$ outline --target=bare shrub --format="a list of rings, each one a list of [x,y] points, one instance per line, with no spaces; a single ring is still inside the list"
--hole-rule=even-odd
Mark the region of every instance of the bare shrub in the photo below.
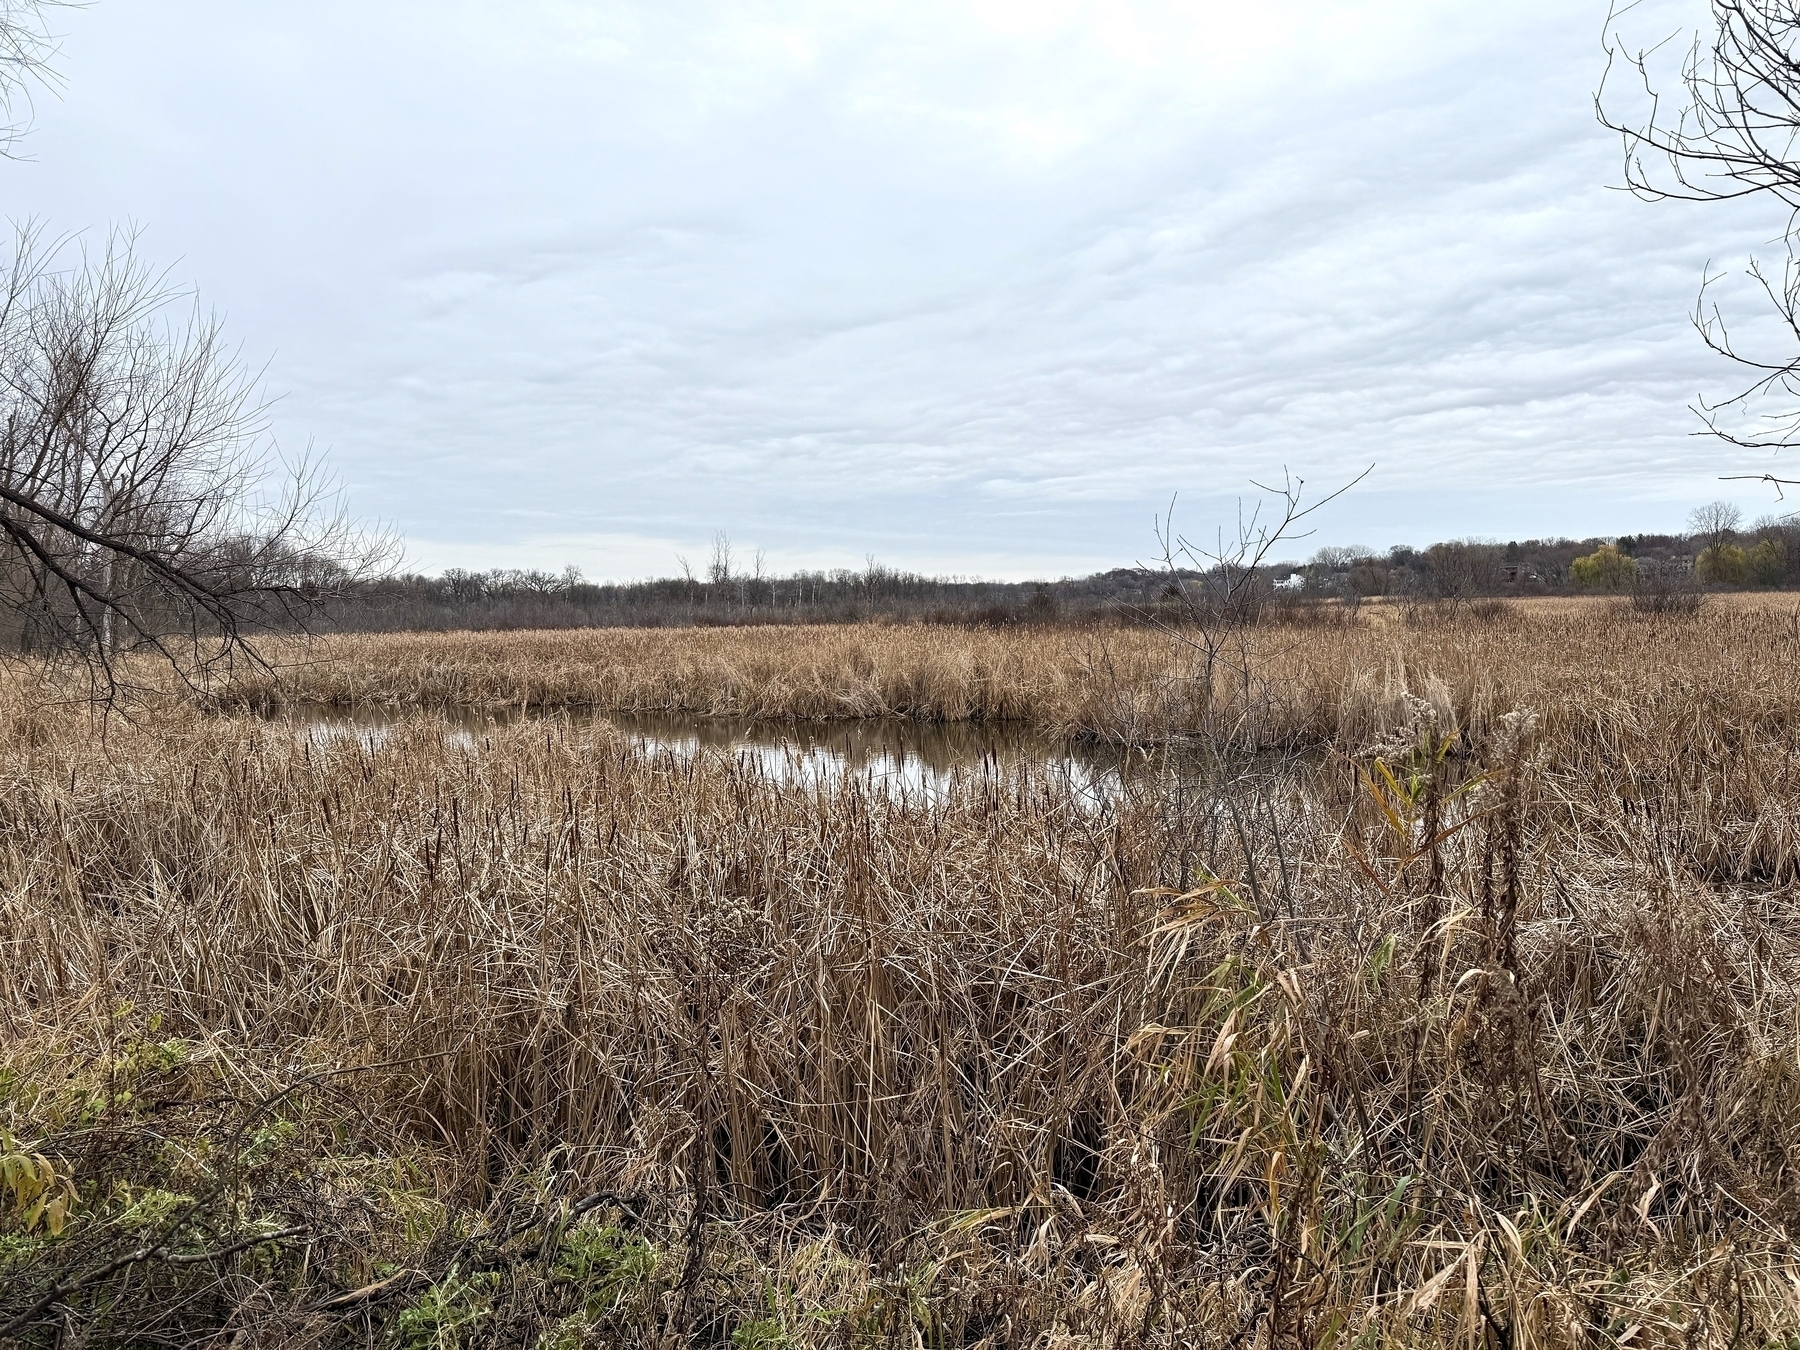
[[[1455,599],[1427,598],[1411,595],[1403,599],[1398,608],[1400,619],[1404,626],[1417,629],[1440,627],[1454,621],[1462,607],[1462,602]]]
[[[1360,607],[1360,597],[1350,602],[1313,596],[1276,595],[1257,616],[1260,623],[1276,627],[1308,629],[1330,629],[1347,627],[1355,624]]]
[[[1463,610],[1472,621],[1485,624],[1510,624],[1518,621],[1519,609],[1515,602],[1500,597],[1480,597],[1466,603]]]
[[[1510,624],[1518,621],[1520,613],[1516,602],[1501,597],[1479,596],[1472,598],[1447,597],[1423,598],[1414,596],[1403,601],[1399,608],[1400,620],[1405,627],[1416,629],[1453,628],[1463,625],[1493,626]]]
[[[1659,615],[1690,615],[1698,612],[1705,601],[1705,593],[1693,577],[1662,572],[1651,572],[1641,575],[1626,603],[1632,611],[1642,614]]]
[[[1254,659],[1251,631],[1267,614],[1276,597],[1271,575],[1277,549],[1309,536],[1308,519],[1359,484],[1374,466],[1334,490],[1308,501],[1305,482],[1285,470],[1279,486],[1252,482],[1261,495],[1247,503],[1240,499],[1234,526],[1217,528],[1211,541],[1179,534],[1174,523],[1174,507],[1157,523],[1158,567],[1168,579],[1166,594],[1174,613],[1168,620],[1155,611],[1141,611],[1142,617],[1169,636],[1181,661],[1168,679],[1182,687],[1167,699],[1186,735],[1204,737],[1216,752],[1234,752],[1264,740],[1267,726],[1278,717],[1279,695],[1267,673]]]

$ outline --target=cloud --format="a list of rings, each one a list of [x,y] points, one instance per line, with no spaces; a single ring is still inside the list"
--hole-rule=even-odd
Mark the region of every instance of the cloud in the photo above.
[[[273,8],[174,0],[154,11],[106,6],[69,18],[68,94],[41,119],[34,165],[5,167],[18,209],[65,226],[130,217],[149,223],[148,246],[195,277],[254,355],[271,353],[282,434],[328,444],[363,508],[399,524],[434,566],[487,560],[664,570],[663,552],[722,528],[780,558],[856,562],[869,550],[905,564],[1023,576],[1126,561],[1147,550],[1149,515],[1181,490],[1197,512],[1224,509],[1249,478],[1287,465],[1324,484],[1376,463],[1371,485],[1334,506],[1323,527],[1342,539],[1629,529],[1676,522],[1732,461],[1692,432],[1688,401],[1728,380],[1685,326],[1704,264],[1743,258],[1781,225],[1764,211],[1653,209],[1612,191],[1618,147],[1592,120],[1600,19],[1553,0],[1475,7],[1388,0],[1282,6],[985,0],[974,3],[471,3]],[[1673,0],[1639,11],[1647,33],[1703,18],[1702,5]]]

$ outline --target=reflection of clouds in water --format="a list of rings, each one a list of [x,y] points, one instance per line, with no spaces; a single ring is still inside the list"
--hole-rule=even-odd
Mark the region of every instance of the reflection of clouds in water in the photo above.
[[[371,752],[386,744],[406,719],[400,715],[365,709],[354,710],[310,708],[286,715],[295,722],[296,737],[318,748],[354,739]],[[443,733],[444,743],[458,748],[472,751],[478,748],[477,734],[470,727],[457,725],[451,720]]]
[[[616,732],[648,755],[664,754],[684,762],[709,753],[729,757],[770,782],[832,788],[853,776],[898,798],[930,800],[951,791],[958,782],[998,777],[1026,768],[1046,770],[1064,779],[1076,796],[1107,799],[1119,792],[1124,764],[1122,753],[1105,747],[1078,746],[1020,727],[985,724],[926,724],[897,721],[777,724],[659,713],[572,716],[575,725]],[[295,708],[288,713],[300,736],[319,746],[355,736],[371,751],[388,741],[407,714],[378,708],[313,708]],[[482,732],[521,720],[517,713],[497,715],[454,709],[440,712],[446,743],[471,752],[480,751]]]
[[[643,748],[689,757],[706,752],[729,754],[771,781],[831,788],[854,776],[893,797],[922,800],[937,799],[961,782],[1003,776],[1026,767],[1061,775],[1078,794],[1105,798],[1117,794],[1120,780],[1119,755],[1100,749],[1082,749],[1025,728],[967,723],[941,724],[883,721],[776,725],[660,716],[608,717],[615,727]]]
[[[305,721],[296,727],[297,739],[316,747],[323,747],[353,739],[359,741],[365,749],[372,751],[386,743],[392,736],[392,723],[370,724],[349,718],[335,720],[321,717]]]
[[[833,788],[853,776],[893,797],[934,801],[960,784],[1005,775],[1027,767],[1062,777],[1077,796],[1112,797],[1120,788],[1120,774],[1117,768],[1105,768],[1068,752],[1067,747],[1021,746],[999,753],[989,751],[954,760],[909,749],[853,754],[833,745],[799,744],[782,739],[739,739],[723,745],[696,737],[666,738],[626,732],[631,742],[649,754],[664,753],[683,761],[708,753],[732,757],[739,765],[774,783]]]

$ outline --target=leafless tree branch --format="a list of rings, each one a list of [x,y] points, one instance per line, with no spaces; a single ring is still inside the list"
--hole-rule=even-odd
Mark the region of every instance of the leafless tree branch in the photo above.
[[[0,119],[0,158],[16,158],[18,142],[26,130],[26,122],[10,120],[21,103],[29,109],[33,87],[55,88],[61,81],[50,63],[56,53],[55,38],[48,26],[48,13],[54,9],[72,7],[60,0],[0,0]]]
[[[1167,578],[1165,596],[1174,601],[1174,620],[1153,611],[1141,611],[1138,617],[1168,634],[1193,660],[1189,674],[1199,705],[1211,708],[1217,695],[1230,687],[1247,717],[1259,702],[1254,688],[1262,678],[1252,659],[1247,630],[1262,618],[1271,598],[1268,569],[1278,547],[1309,537],[1312,531],[1302,527],[1311,516],[1364,481],[1374,469],[1373,464],[1327,494],[1308,501],[1305,481],[1284,470],[1280,484],[1251,482],[1263,496],[1238,503],[1234,528],[1218,527],[1211,543],[1196,541],[1178,532],[1174,523],[1175,502],[1154,525],[1159,553],[1152,566]],[[1232,745],[1244,727],[1214,733],[1220,747]]]
[[[384,568],[393,541],[360,529],[346,515],[336,488],[312,456],[284,460],[270,438],[258,380],[224,342],[218,320],[195,309],[179,314],[180,294],[136,257],[131,234],[113,234],[97,257],[70,240],[48,240],[30,226],[19,231],[11,265],[0,274],[0,638],[19,652],[84,669],[97,696],[110,700],[120,689],[122,653],[152,651],[196,687],[244,660],[256,666],[264,660],[250,639],[256,632],[300,628],[317,606]]]
[[[1652,70],[1656,57],[1675,40],[1673,35],[1649,46],[1632,49],[1623,36],[1623,20],[1637,7],[1635,2],[1611,7],[1602,35],[1607,67],[1594,100],[1599,121],[1621,137],[1624,188],[1645,201],[1721,202],[1746,197],[1772,197],[1788,210],[1782,240],[1787,254],[1778,273],[1753,260],[1747,272],[1779,322],[1786,351],[1752,351],[1736,342],[1711,294],[1722,276],[1707,268],[1691,321],[1709,349],[1749,372],[1752,381],[1735,395],[1715,401],[1699,398],[1694,405],[1707,433],[1741,449],[1778,449],[1800,443],[1800,315],[1800,47],[1800,5],[1793,0],[1712,0],[1712,33],[1693,39],[1680,66],[1681,105],[1671,116]],[[1636,93],[1621,91],[1619,75],[1628,74]]]

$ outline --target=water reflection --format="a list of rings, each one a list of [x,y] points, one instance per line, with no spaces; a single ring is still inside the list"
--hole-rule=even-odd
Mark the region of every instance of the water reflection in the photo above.
[[[710,718],[674,713],[576,713],[568,718],[578,728],[610,727],[650,753],[666,753],[682,760],[709,753],[731,756],[776,782],[831,785],[852,774],[894,794],[933,796],[961,777],[1004,776],[1024,766],[1051,771],[1080,792],[1101,796],[1115,795],[1134,754],[1112,747],[1061,740],[1016,724],[920,723],[897,720],[789,723]],[[409,715],[381,708],[291,707],[283,716],[315,743],[354,736],[372,748],[383,742]],[[478,751],[484,733],[521,720],[521,715],[448,709],[438,712],[450,742]]]

